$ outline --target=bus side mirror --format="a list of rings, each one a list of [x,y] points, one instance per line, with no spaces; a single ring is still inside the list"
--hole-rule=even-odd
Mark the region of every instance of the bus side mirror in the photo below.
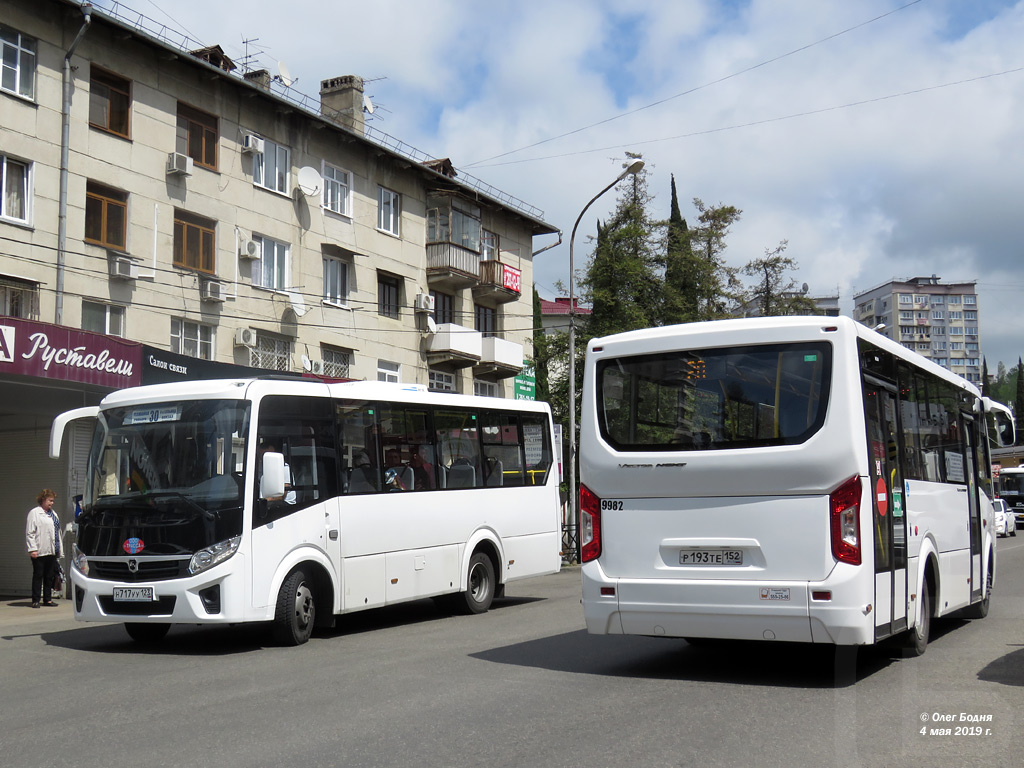
[[[265,499],[282,498],[285,494],[285,466],[283,453],[269,452],[263,455],[263,461],[261,469],[260,486],[260,498]]]
[[[1007,447],[1015,444],[1015,425],[1012,413],[1005,405],[984,397],[984,404],[988,417],[990,441],[1001,447]]]

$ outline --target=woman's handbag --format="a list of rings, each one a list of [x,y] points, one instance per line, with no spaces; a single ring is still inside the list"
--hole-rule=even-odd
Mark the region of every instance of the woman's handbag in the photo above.
[[[52,587],[53,592],[61,594],[63,593],[65,578],[62,566],[59,561],[58,561],[54,570],[53,582]]]

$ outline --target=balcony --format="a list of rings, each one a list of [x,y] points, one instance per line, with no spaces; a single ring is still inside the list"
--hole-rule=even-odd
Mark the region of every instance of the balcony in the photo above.
[[[426,246],[428,283],[431,288],[455,291],[476,285],[480,279],[479,253],[448,242],[431,243]]]
[[[520,298],[522,287],[522,271],[496,260],[479,261],[479,269],[480,281],[473,289],[474,298],[478,299],[485,298],[499,304],[515,301]]]
[[[437,331],[429,338],[427,350],[427,360],[429,365],[457,369],[479,364],[482,357],[483,338],[481,333],[465,327],[449,323],[437,325]],[[522,360],[520,351],[520,366]]]
[[[495,337],[484,337],[482,341],[482,353],[479,363],[474,366],[474,376],[481,378],[489,377],[496,379],[506,378],[517,375],[523,369],[523,345]]]

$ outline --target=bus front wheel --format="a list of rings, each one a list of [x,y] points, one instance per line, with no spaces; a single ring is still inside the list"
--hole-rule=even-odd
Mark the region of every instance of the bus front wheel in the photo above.
[[[279,592],[275,615],[275,637],[281,644],[295,646],[303,644],[310,638],[314,626],[316,610],[312,579],[300,568],[291,572],[284,581]]]
[[[494,567],[489,557],[482,552],[477,552],[472,557],[469,564],[467,580],[467,590],[461,595],[462,599],[460,607],[470,614],[478,614],[486,612],[491,605],[496,591]]]

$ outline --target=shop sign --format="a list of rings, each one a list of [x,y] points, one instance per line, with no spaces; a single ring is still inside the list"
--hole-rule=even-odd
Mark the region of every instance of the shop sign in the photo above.
[[[116,389],[137,385],[140,381],[141,345],[100,334],[15,318],[3,318],[0,322],[0,375],[12,374],[83,383]]]
[[[503,265],[503,287],[517,293],[521,293],[522,285],[522,274],[521,270],[511,267],[507,265]]]

